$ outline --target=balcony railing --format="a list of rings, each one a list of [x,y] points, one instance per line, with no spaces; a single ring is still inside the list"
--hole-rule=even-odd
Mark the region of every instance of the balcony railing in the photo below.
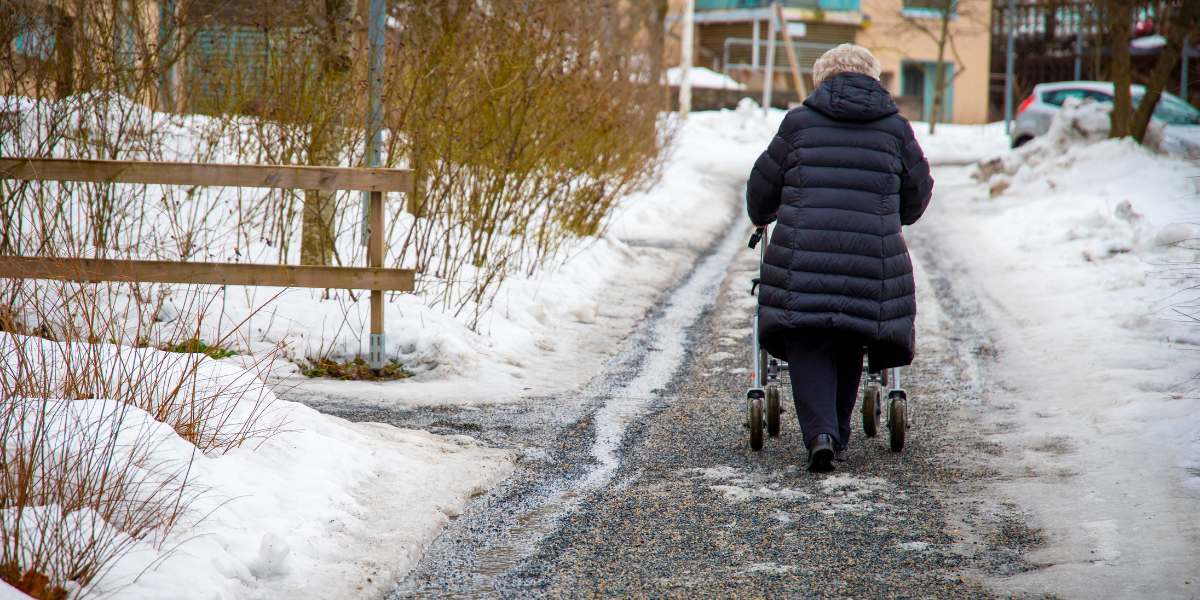
[[[849,10],[856,11],[860,9],[860,0],[779,0],[785,8],[799,8],[829,10]],[[695,7],[697,11],[767,8],[772,4],[772,0],[696,0]]]

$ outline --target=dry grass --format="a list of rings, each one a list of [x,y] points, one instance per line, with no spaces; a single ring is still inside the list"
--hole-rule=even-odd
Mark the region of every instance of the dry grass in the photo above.
[[[394,361],[384,365],[379,375],[375,375],[371,370],[368,363],[359,358],[349,361],[340,363],[329,359],[323,359],[315,361],[310,364],[300,364],[300,370],[303,375],[314,378],[329,378],[339,380],[352,380],[385,381],[405,379],[415,375],[402,364]]]
[[[176,343],[174,350],[194,349],[200,352],[169,352],[146,346],[152,338],[196,340],[206,307],[197,300],[190,306],[193,318],[177,318],[170,327],[156,321],[143,303],[116,301],[129,295],[121,285],[7,281],[0,284],[0,437],[0,578],[40,598],[59,598],[97,591],[106,573],[124,553],[145,542],[161,550],[183,524],[195,521],[188,505],[204,491],[189,481],[189,468],[195,453],[214,454],[269,437],[285,425],[271,406],[274,397],[254,374],[211,359],[212,349]],[[171,430],[193,446],[193,454],[185,459],[159,450],[170,446]],[[269,362],[274,356],[257,357]]]

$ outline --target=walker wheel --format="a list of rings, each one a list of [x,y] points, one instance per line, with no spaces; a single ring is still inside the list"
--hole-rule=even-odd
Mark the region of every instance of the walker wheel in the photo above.
[[[766,392],[766,424],[768,436],[775,437],[780,434],[781,424],[781,391],[779,385],[768,385]]]
[[[748,400],[748,421],[750,436],[750,448],[756,451],[760,451],[763,445],[764,403],[763,398],[752,398]]]
[[[875,437],[879,431],[880,417],[882,408],[880,400],[881,392],[879,386],[872,384],[868,384],[864,389],[861,409],[863,421],[863,433],[868,437]]]
[[[892,397],[889,413],[890,445],[891,450],[895,452],[901,452],[904,446],[906,430],[908,425],[907,421],[906,406],[904,399],[897,397]]]

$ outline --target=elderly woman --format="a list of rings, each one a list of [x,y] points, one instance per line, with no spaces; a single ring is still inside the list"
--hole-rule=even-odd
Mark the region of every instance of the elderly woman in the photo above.
[[[814,92],[784,118],[777,135],[756,162],[747,185],[747,212],[758,229],[776,221],[762,267],[758,313],[761,344],[771,355],[788,361],[797,415],[808,451],[809,471],[832,470],[834,460],[845,460],[851,419],[861,375],[865,347],[871,371],[911,364],[915,351],[915,302],[912,266],[900,226],[914,224],[927,208],[933,185],[928,164],[910,126],[878,79],[882,66],[866,48],[845,43],[825,53],[813,65]]]

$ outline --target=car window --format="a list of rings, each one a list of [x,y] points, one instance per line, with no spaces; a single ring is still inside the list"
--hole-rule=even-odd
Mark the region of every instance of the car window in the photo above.
[[[1113,99],[1112,95],[1107,93],[1090,90],[1085,92],[1085,98],[1089,98],[1101,103],[1107,102],[1108,103],[1112,103]]]
[[[1154,117],[1168,124],[1175,125],[1200,125],[1200,111],[1186,103],[1178,97],[1164,93],[1154,112]]]
[[[1061,107],[1068,97],[1073,97],[1081,100],[1085,98],[1086,94],[1085,90],[1077,89],[1061,89],[1043,93],[1042,98],[1042,102],[1048,104]]]
[[[1186,103],[1178,97],[1168,93],[1163,93],[1154,111],[1153,117],[1169,125],[1200,125],[1200,111]],[[1135,93],[1131,97],[1132,105],[1136,109],[1142,99],[1143,93]]]

